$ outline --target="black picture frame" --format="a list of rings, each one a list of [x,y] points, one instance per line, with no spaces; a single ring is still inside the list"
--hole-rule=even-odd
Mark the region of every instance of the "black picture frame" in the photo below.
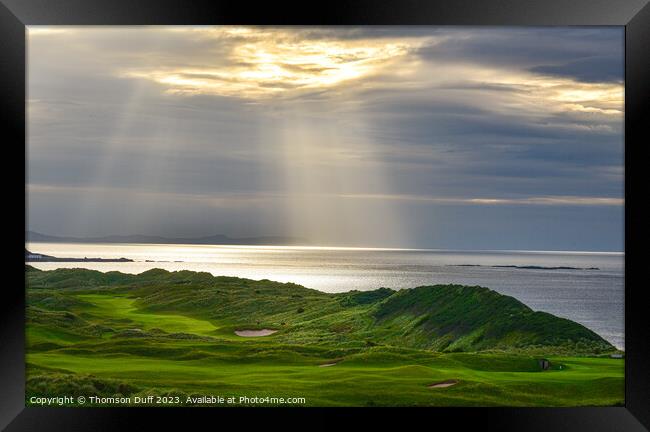
[[[647,110],[650,93],[650,6],[647,0],[577,0],[569,2],[560,0],[392,0],[369,0],[291,3],[202,0],[187,2],[180,0],[0,0],[0,96],[5,154],[3,175],[6,194],[6,234],[14,233],[5,245],[8,250],[5,272],[17,278],[2,287],[0,342],[0,427],[9,430],[107,430],[200,427],[201,421],[213,428],[225,427],[224,417],[238,417],[238,427],[249,427],[253,421],[269,424],[276,422],[287,427],[339,426],[362,415],[365,427],[384,425],[420,427],[417,423],[439,428],[446,424],[461,430],[469,426],[499,430],[537,430],[541,431],[582,430],[643,430],[650,427],[649,314],[643,298],[643,239],[646,232],[644,168],[648,140],[643,138],[649,121]],[[621,407],[585,408],[469,408],[355,409],[266,408],[251,414],[251,409],[117,408],[25,408],[24,309],[24,263],[22,253],[24,234],[19,228],[26,216],[16,209],[21,201],[26,209],[25,191],[17,179],[16,171],[25,173],[25,143],[26,59],[25,25],[116,25],[197,24],[409,25],[460,25],[507,26],[608,25],[625,26],[625,178],[625,338],[626,342],[625,405]]]

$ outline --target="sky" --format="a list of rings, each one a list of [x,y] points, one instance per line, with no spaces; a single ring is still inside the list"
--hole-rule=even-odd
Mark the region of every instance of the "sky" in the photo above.
[[[624,232],[624,32],[620,27],[40,27],[28,27],[27,226],[31,230],[52,235],[87,236],[142,234],[185,237],[225,234],[233,237],[292,236],[314,245],[475,249],[622,251]]]

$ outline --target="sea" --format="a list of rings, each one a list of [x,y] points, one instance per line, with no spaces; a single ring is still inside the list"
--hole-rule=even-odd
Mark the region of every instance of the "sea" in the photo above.
[[[258,280],[264,279],[294,283],[325,292],[365,291],[380,288],[406,289],[424,285],[445,284],[479,285],[516,298],[534,310],[543,311],[581,323],[603,337],[619,349],[624,349],[624,254],[620,252],[504,251],[481,251],[397,249],[279,246],[146,244],[37,243],[29,243],[25,246],[32,252],[58,257],[77,258],[129,258],[134,262],[35,262],[28,263],[42,270],[61,268],[81,268],[137,274],[153,268],[162,268],[170,271],[185,270],[208,272],[214,275],[233,276]]]

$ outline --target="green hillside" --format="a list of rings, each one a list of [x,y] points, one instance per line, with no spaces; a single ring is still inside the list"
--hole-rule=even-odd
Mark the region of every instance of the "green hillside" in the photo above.
[[[516,348],[547,347],[562,347],[577,352],[600,352],[614,349],[609,343],[592,331],[577,323],[542,312],[536,312],[514,298],[499,294],[486,288],[451,285],[414,288],[397,292],[378,305],[373,314],[381,327],[401,328],[400,341],[411,346],[447,351],[475,351],[489,349],[511,350]]]
[[[306,397],[305,405],[493,405],[508,404],[532,406],[607,405],[623,403],[623,361],[606,356],[616,349],[583,325],[542,312],[535,312],[517,300],[482,287],[439,285],[396,291],[384,288],[371,291],[328,294],[293,284],[214,276],[203,272],[151,270],[138,275],[75,269],[41,271],[27,266],[27,328],[28,396],[60,393],[113,395],[164,394],[293,395]],[[261,337],[238,337],[236,330],[274,330],[273,335]],[[454,381],[448,388],[428,387],[444,380]],[[550,360],[549,371],[541,367],[540,359]]]

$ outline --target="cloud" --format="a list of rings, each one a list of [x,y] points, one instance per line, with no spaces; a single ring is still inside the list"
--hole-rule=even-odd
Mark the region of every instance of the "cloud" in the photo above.
[[[139,68],[135,70],[125,70],[124,76],[152,80],[166,87],[168,92],[183,94],[210,94],[253,98],[277,96],[287,91],[306,90],[334,87],[343,82],[362,79],[377,73],[380,69],[392,66],[412,49],[414,42],[399,39],[390,41],[367,39],[356,40],[326,39],[302,39],[291,31],[245,28],[235,29],[199,29],[198,31],[214,39],[215,44],[223,43],[223,39],[239,38],[238,43],[233,43],[225,61],[217,66],[187,67]]]
[[[552,65],[542,65],[531,68],[532,72],[551,75],[555,76],[572,78],[578,81],[587,82],[622,82],[624,75],[624,59],[620,56],[597,56],[584,58],[560,64]]]
[[[367,199],[390,200],[418,202],[425,202],[439,204],[451,204],[484,205],[528,205],[573,206],[621,206],[625,204],[622,198],[595,197],[563,196],[541,196],[521,198],[469,198],[447,197],[435,197],[423,195],[394,195],[348,194],[340,197],[354,199]]]
[[[324,27],[217,27],[118,27],[29,28],[28,73],[28,183],[34,187],[29,208],[48,215],[30,216],[30,223],[47,225],[39,230],[57,234],[56,224],[83,227],[88,232],[127,227],[129,218],[139,220],[129,230],[147,230],[147,217],[161,234],[180,234],[183,222],[201,235],[216,232],[246,234],[244,220],[259,234],[303,235],[286,231],[308,219],[308,211],[289,213],[289,206],[311,208],[312,230],[341,238],[380,239],[386,223],[415,218],[422,229],[434,230],[459,217],[441,209],[500,208],[499,219],[511,208],[558,212],[557,225],[577,223],[569,209],[588,208],[597,218],[621,206],[623,194],[623,31],[618,28]],[[135,211],[130,214],[112,209],[126,204]],[[334,229],[337,222],[349,223],[347,232]],[[512,217],[531,217],[531,213],[517,210]],[[114,215],[115,222],[99,216],[103,211]],[[612,230],[622,222],[612,216]],[[522,227],[533,222],[512,221]]]
[[[433,62],[438,61],[481,65],[485,66],[524,70],[542,65],[567,63],[578,60],[599,57],[623,60],[623,29],[615,27],[538,27],[470,28],[461,28],[444,29],[438,36],[443,38],[441,43],[422,46],[419,51],[422,57]]]

